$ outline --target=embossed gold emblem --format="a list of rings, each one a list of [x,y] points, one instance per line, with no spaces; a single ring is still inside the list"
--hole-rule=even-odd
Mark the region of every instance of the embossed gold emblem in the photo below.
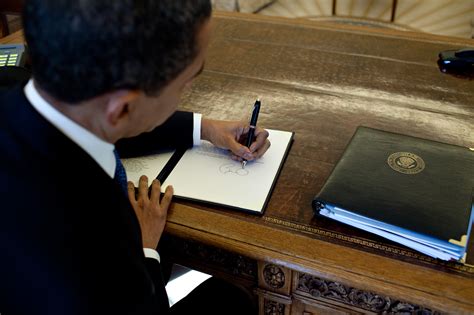
[[[408,152],[397,152],[390,155],[387,160],[388,165],[394,170],[401,173],[406,174],[416,174],[421,172],[425,167],[425,163],[422,158],[415,154]]]

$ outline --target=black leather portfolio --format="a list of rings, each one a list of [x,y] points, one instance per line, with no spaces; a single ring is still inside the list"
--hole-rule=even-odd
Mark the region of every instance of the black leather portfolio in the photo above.
[[[433,141],[364,127],[359,127],[321,190],[312,202],[315,213],[376,234],[414,249],[433,257],[445,260],[463,260],[473,220],[474,152],[468,148]]]

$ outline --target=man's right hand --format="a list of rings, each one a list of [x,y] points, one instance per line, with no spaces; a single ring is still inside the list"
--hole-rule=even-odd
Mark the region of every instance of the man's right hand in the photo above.
[[[239,121],[228,121],[205,119],[203,117],[201,124],[201,136],[203,140],[209,141],[219,148],[228,149],[233,153],[232,158],[235,160],[241,161],[245,159],[249,161],[260,158],[267,151],[271,144],[268,138],[269,134],[267,130],[257,127],[254,134],[256,138],[249,149],[238,141],[244,136],[248,135],[249,129],[249,124]]]
[[[139,180],[138,195],[135,194],[135,188],[133,183],[129,181],[128,184],[128,193],[129,199],[139,221],[142,235],[143,247],[146,248],[156,249],[165,227],[168,209],[174,192],[172,186],[168,186],[160,202],[161,183],[157,180],[153,180],[150,190],[150,194],[149,196],[148,179],[145,175],[142,175]]]

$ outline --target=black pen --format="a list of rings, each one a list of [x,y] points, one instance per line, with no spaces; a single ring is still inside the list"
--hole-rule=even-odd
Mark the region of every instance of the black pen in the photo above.
[[[254,105],[251,118],[250,120],[250,124],[246,145],[249,149],[251,145],[253,140],[254,135],[258,117],[259,112],[261,103],[259,99],[257,99]],[[247,160],[243,159],[241,163],[243,169],[244,168],[247,163]]]

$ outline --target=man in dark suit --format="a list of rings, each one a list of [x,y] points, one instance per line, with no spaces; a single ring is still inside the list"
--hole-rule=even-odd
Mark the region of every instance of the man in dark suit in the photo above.
[[[237,139],[248,131],[248,127],[240,123],[209,120],[192,113],[175,112],[181,92],[203,69],[209,37],[211,8],[208,0],[85,0],[77,1],[55,0],[30,0],[25,2],[24,21],[25,34],[31,55],[33,75],[26,85],[18,86],[0,94],[0,170],[2,206],[0,212],[0,311],[1,315],[22,314],[158,314],[196,312],[207,314],[242,314],[251,312],[246,300],[230,286],[223,288],[220,297],[212,300],[218,307],[204,306],[211,300],[201,296],[199,288],[170,311],[160,268],[160,257],[156,249],[165,225],[167,212],[173,193],[171,186],[160,199],[160,183],[154,180],[148,194],[148,178],[141,177],[137,196],[131,183],[126,187],[116,180],[124,174],[116,154],[131,156],[166,147],[191,146],[202,138],[233,152],[234,158],[251,160],[259,157],[269,148],[268,133],[258,128],[255,141],[249,149],[238,143]],[[216,282],[207,282],[202,287],[221,288]]]

